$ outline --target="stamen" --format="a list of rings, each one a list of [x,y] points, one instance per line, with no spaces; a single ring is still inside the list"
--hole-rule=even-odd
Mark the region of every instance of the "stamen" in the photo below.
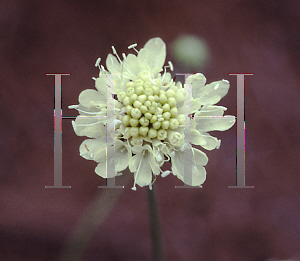
[[[101,68],[105,73],[106,71],[103,65],[101,65]]]
[[[122,53],[123,58],[126,62],[127,61],[127,57],[126,57],[125,53]]]
[[[96,78],[94,77],[91,78],[96,81]]]
[[[149,78],[150,82],[154,84],[155,86],[157,84],[153,79]]]
[[[141,167],[141,162],[142,162],[145,151],[143,151],[140,162],[138,168],[136,172],[136,175],[134,181],[134,185],[132,189],[132,190],[136,190],[136,179],[139,173],[140,165]]]
[[[128,45],[128,49],[131,49],[137,46],[137,43],[133,44],[129,46]]]
[[[101,58],[99,58],[96,60],[95,67],[99,67],[100,62],[101,60]],[[99,68],[99,69],[100,69],[101,68]]]
[[[171,71],[175,70],[174,69],[173,65],[171,61],[168,61],[169,66]]]
[[[164,171],[161,175],[163,178],[167,176],[172,172],[168,170],[166,171]]]
[[[78,105],[71,105],[67,107],[70,109],[77,109],[78,107]]]
[[[112,48],[114,54],[117,58],[122,65],[122,61],[116,51],[113,45]]]

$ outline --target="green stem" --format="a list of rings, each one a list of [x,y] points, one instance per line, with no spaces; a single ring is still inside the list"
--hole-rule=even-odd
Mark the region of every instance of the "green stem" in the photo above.
[[[150,229],[152,238],[153,252],[153,260],[156,261],[162,261],[164,260],[163,255],[161,238],[160,234],[159,219],[158,220],[157,206],[155,196],[154,185],[152,189],[153,190],[151,190],[147,188],[148,192],[149,207],[150,221]]]

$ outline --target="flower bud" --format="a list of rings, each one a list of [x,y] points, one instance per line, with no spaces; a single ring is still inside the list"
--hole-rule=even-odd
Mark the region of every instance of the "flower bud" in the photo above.
[[[146,136],[148,134],[149,128],[145,126],[141,126],[139,129],[139,134],[143,136]]]
[[[158,95],[159,93],[159,88],[156,86],[152,86],[153,93],[154,95]]]
[[[169,121],[162,121],[161,127],[163,128],[161,129],[168,129],[169,127],[169,123],[170,125]]]
[[[149,124],[149,120],[147,118],[143,117],[141,117],[139,121],[142,126],[148,126]]]
[[[132,146],[138,145],[142,145],[143,143],[143,138],[138,136],[139,137],[133,137],[130,142]]]
[[[149,106],[149,112],[153,114],[155,114],[156,108],[152,106]]]
[[[163,105],[164,104],[168,101],[167,98],[167,96],[163,93],[161,94],[160,94],[159,98],[159,102]]]
[[[127,96],[130,96],[135,93],[135,91],[134,87],[131,87],[127,88],[126,92]]]
[[[143,103],[147,100],[147,96],[145,94],[141,94],[143,95],[138,96],[138,102],[139,100],[142,104]]]
[[[182,145],[184,142],[184,137],[181,133],[174,131],[168,131],[168,140],[172,145],[177,146],[182,146]]]
[[[135,85],[136,87],[141,86],[145,85],[144,84],[144,81],[140,79],[138,79],[137,81],[136,79]]]
[[[133,106],[136,108],[141,108],[139,107],[143,104],[139,101],[138,100],[134,101]]]
[[[132,87],[136,87],[135,86],[134,82],[130,82],[132,81],[128,82],[126,85],[126,88]]]
[[[136,101],[138,96],[137,97],[137,93],[136,95],[135,93],[131,95],[130,98],[131,103],[135,103],[133,102]]]
[[[140,72],[138,76],[138,78],[142,79],[144,82],[147,82],[151,76],[152,76],[150,72],[146,70],[147,71]]]
[[[136,86],[135,93],[138,95],[142,95],[144,91],[144,88],[142,86],[138,86],[137,88]]]
[[[130,130],[131,128],[130,127],[126,127],[124,131],[124,134],[123,135],[125,139],[129,139],[131,137]]]
[[[131,114],[131,110],[134,108],[130,105],[128,105],[125,107],[125,111],[129,116]]]
[[[139,119],[140,118],[142,114],[140,110],[137,108],[133,108],[131,111],[131,116],[136,119]]]
[[[148,87],[144,89],[144,94],[149,96],[152,95],[153,95],[153,91],[152,88]]]
[[[184,100],[185,95],[185,91],[182,87],[182,89],[180,89],[176,92],[175,97],[177,103],[183,102]]]
[[[183,114],[181,114],[177,116],[177,119],[179,123],[179,125],[184,125],[185,123],[185,115]]]
[[[148,101],[152,102],[151,103],[155,101],[155,97],[151,95],[148,96]]]
[[[152,125],[154,129],[160,129],[161,125],[161,123],[162,122],[158,121],[152,124]]]
[[[159,107],[157,107],[155,111],[155,115],[162,115],[163,113],[163,109]]]
[[[157,122],[158,118],[156,115],[153,115],[150,120],[150,123],[154,123]]]
[[[167,92],[166,90],[166,95],[168,98],[173,97],[175,96],[175,92],[171,89],[170,88]]]
[[[124,97],[123,101],[122,101],[125,106],[130,105],[131,104],[130,99],[127,95],[126,97]]]
[[[157,107],[157,103],[156,102],[152,102],[152,106],[156,108]]]
[[[170,110],[170,106],[167,102],[166,104],[164,104],[162,108],[164,112],[169,112]]]
[[[151,89],[152,84],[149,82],[145,82],[144,84],[144,88],[146,88],[150,87]]]
[[[152,128],[150,128],[148,133],[148,137],[152,139],[157,137],[157,130]]]
[[[179,123],[177,119],[173,118],[171,118],[169,122],[170,122],[169,128],[172,129],[177,129],[179,125]]]
[[[162,116],[165,120],[169,120],[171,116],[171,113],[169,112],[164,112],[162,115]]]
[[[130,133],[132,137],[138,137],[139,135],[139,128],[137,127],[131,127],[130,129]]]
[[[131,118],[130,117],[129,122],[132,127],[137,127],[139,124],[139,120],[137,119]]]
[[[175,107],[177,103],[175,98],[174,97],[170,97],[169,99],[168,97],[168,103],[170,106],[171,107]]]
[[[177,107],[173,107],[172,109],[171,107],[170,114],[171,112],[171,117],[176,117],[178,115],[178,111]]]
[[[145,113],[145,118],[146,118],[150,120],[152,116],[152,114],[148,112]]]
[[[125,97],[126,97],[126,93],[123,91],[122,91],[118,93],[117,96],[118,100],[122,102]]]
[[[141,105],[140,108],[139,108],[143,115],[144,114],[145,114],[148,110],[146,106],[145,105]]]
[[[129,126],[129,121],[131,117],[129,115],[125,115],[122,119],[122,123],[123,123],[125,127]]]
[[[162,129],[161,129],[160,130],[159,129],[157,133],[157,137],[159,140],[163,140],[167,138],[167,131]]]
[[[148,107],[152,105],[151,101],[147,100],[148,101],[145,101],[144,105]]]

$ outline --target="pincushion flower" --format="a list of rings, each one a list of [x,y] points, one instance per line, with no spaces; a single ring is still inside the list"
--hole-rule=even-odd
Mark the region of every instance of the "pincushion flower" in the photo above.
[[[91,139],[84,140],[80,147],[80,155],[86,159],[98,162],[95,172],[103,178],[110,178],[114,176],[106,174],[106,165],[114,166],[115,175],[122,175],[121,171],[127,168],[134,174],[134,185],[132,189],[136,191],[136,185],[147,186],[151,189],[156,177],[161,174],[163,178],[171,173],[187,184],[193,186],[199,186],[204,183],[206,176],[205,166],[208,161],[206,154],[198,149],[191,146],[191,144],[199,145],[208,150],[219,148],[221,141],[207,133],[214,130],[224,131],[232,127],[235,122],[235,116],[223,116],[226,107],[214,105],[227,94],[229,87],[229,81],[223,80],[207,84],[204,76],[200,73],[188,76],[183,86],[180,82],[175,83],[167,69],[174,70],[171,61],[164,67],[166,56],[166,46],[161,38],[153,38],[148,41],[143,48],[137,51],[135,43],[127,48],[136,50],[137,55],[131,54],[119,56],[113,46],[113,54],[109,54],[106,60],[107,71],[100,63],[101,59],[97,60],[95,65],[100,69],[99,78],[94,78],[96,90],[89,89],[82,92],[79,96],[79,105],[68,106],[79,111],[80,115],[72,122],[75,133],[79,136],[86,136]],[[172,165],[171,169],[163,172],[161,168],[166,161],[171,161]],[[184,167],[188,163],[191,171],[186,172]],[[183,155],[188,152],[193,156],[188,159]]]

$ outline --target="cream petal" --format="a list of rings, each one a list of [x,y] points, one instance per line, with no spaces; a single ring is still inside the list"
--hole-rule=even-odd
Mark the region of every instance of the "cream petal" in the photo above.
[[[206,82],[206,79],[204,75],[200,73],[196,73],[198,74],[191,75],[186,79],[185,83],[189,85],[191,84],[192,88],[192,95],[194,99],[199,98],[201,95]]]
[[[124,59],[124,64],[133,75],[137,76],[141,70],[141,67],[140,67],[138,58],[134,55],[133,54],[129,54],[126,59],[125,61]],[[137,79],[132,79],[135,80]]]
[[[192,129],[191,132],[191,138],[190,142],[193,144],[197,145],[201,145],[201,146],[206,144],[206,141],[202,134],[198,131],[194,129]]]
[[[103,145],[105,141],[102,139],[85,139],[81,144],[79,148],[80,156],[88,160],[93,160],[93,155],[97,149]]]
[[[199,111],[195,113],[195,117],[198,116],[223,116],[225,111],[227,110],[227,108],[222,106],[210,105]]]
[[[79,100],[79,103],[86,107],[89,107],[93,105],[105,106],[107,98],[106,96],[102,95],[97,91],[92,89],[86,89],[80,93],[78,100]]]
[[[150,185],[152,181],[152,172],[150,167],[149,169],[150,160],[150,156],[151,156],[149,152],[146,152],[142,159],[140,166],[140,167],[134,174],[136,184],[142,187]]]
[[[233,116],[227,115],[222,117],[218,116],[213,116],[195,117],[194,119],[196,123],[196,129],[200,132],[207,132],[216,130],[219,131],[224,131],[230,129],[235,123],[235,116]]]
[[[75,121],[72,121],[73,128],[77,136],[86,136],[90,138],[98,138],[106,134],[106,127],[94,117],[89,118],[87,117],[82,117],[78,116]]]
[[[106,66],[110,73],[114,73],[118,74],[122,72],[121,64],[120,64],[118,60],[114,55],[110,54],[108,54],[106,61]]]
[[[139,60],[141,65],[143,64],[146,59],[151,71],[155,68],[162,68],[165,62],[166,56],[166,46],[162,39],[158,37],[149,40],[145,45],[139,52],[138,57]]]
[[[136,155],[130,158],[129,161],[129,170],[132,172],[136,172],[138,168],[142,155],[143,154],[140,154]]]
[[[215,104],[219,102],[228,92],[230,86],[229,82],[225,80],[223,80],[219,81],[213,82],[207,85],[199,92],[199,96],[195,97],[196,98],[200,98],[200,100],[203,105],[210,104]]]
[[[205,166],[208,162],[208,158],[206,154],[200,150],[195,148],[193,148],[193,153],[194,151],[193,158],[193,162],[197,165]]]
[[[107,172],[106,166],[106,162],[100,162],[95,169],[96,174],[97,174],[103,178],[114,178],[115,176],[114,172],[108,173]],[[110,162],[107,163],[110,164]]]
[[[214,137],[207,133],[201,133],[202,137],[205,141],[205,144],[198,144],[200,145],[205,149],[207,150],[211,150],[215,149],[218,145],[219,144],[219,140],[215,137]]]
[[[198,186],[204,183],[204,182],[206,178],[206,172],[204,167],[202,166],[196,165],[193,161],[189,160],[188,160],[187,164],[192,167],[191,168],[186,174],[185,172],[183,158],[178,155],[178,151],[177,153],[176,151],[172,159],[172,171],[174,175],[175,175],[186,184],[192,186]],[[192,174],[192,177],[188,176]]]

